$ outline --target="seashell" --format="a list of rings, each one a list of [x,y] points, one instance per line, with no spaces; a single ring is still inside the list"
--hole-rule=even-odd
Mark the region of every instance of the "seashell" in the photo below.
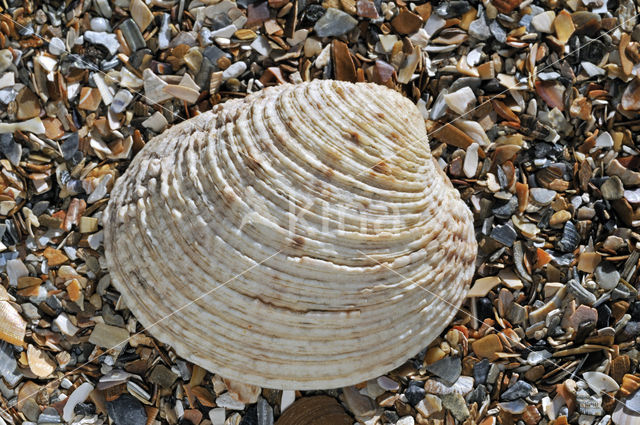
[[[30,344],[29,343],[27,350],[27,358],[29,367],[34,374],[39,377],[43,378],[47,377],[56,370],[56,364],[48,355],[45,351],[38,348]]]
[[[587,372],[583,373],[583,377],[585,381],[592,390],[597,394],[604,392],[609,393],[617,391],[620,387],[613,378],[601,372],[594,371],[592,372]]]
[[[313,82],[273,87],[227,103],[174,127],[147,143],[114,186],[104,216],[106,257],[112,280],[130,309],[157,339],[172,346],[179,355],[221,376],[263,387],[290,389],[311,389],[341,387],[375,378],[400,365],[439,335],[458,311],[472,277],[477,249],[471,213],[432,157],[426,139],[424,120],[416,106],[398,93],[379,85],[319,80]]]
[[[615,425],[637,425],[640,421],[640,413],[638,413],[626,408],[623,403],[618,402],[616,408],[611,416],[612,420]]]
[[[24,338],[27,324],[15,308],[6,300],[0,300],[0,340],[3,340],[15,345],[22,345],[24,342]],[[2,288],[0,295],[3,299],[9,299],[9,294]],[[6,297],[2,294],[6,294]]]
[[[354,419],[350,417],[342,407],[335,399],[328,396],[313,396],[299,399],[286,409],[274,425],[353,425]]]
[[[424,390],[428,393],[442,395],[457,393],[462,395],[466,395],[473,389],[474,379],[468,376],[460,376],[453,385],[448,385],[437,379],[430,379],[425,382]]]

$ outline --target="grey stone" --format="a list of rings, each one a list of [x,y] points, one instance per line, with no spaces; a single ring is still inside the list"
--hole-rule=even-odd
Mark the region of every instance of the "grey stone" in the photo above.
[[[335,8],[328,8],[326,12],[316,23],[314,27],[317,36],[322,37],[331,37],[345,34],[353,29],[357,25],[358,21],[347,13]]]
[[[501,398],[506,401],[513,401],[517,399],[527,397],[532,391],[533,387],[525,381],[519,380],[513,385],[509,388],[503,393],[502,392]]]
[[[129,18],[124,21],[120,24],[120,28],[129,48],[134,52],[138,50],[146,47],[146,43],[142,34],[137,24],[132,20],[134,19]]]
[[[147,419],[146,411],[140,401],[128,394],[123,394],[116,400],[107,402],[107,408],[108,416],[114,421],[115,425],[146,425]]]
[[[15,166],[19,165],[20,160],[22,153],[22,146],[15,141],[11,133],[4,133],[0,135],[0,152]]]
[[[518,398],[518,400],[499,403],[498,406],[502,409],[510,413],[515,414],[521,414],[525,411],[527,404],[524,400]]]
[[[264,398],[259,398],[257,405],[257,415],[258,425],[273,425],[274,421],[273,412],[273,408],[269,404]]]
[[[542,206],[548,205],[552,202],[556,195],[556,191],[544,188],[531,188],[530,191],[531,199],[536,203]]]
[[[615,265],[610,262],[604,261],[599,264],[596,268],[594,272],[595,279],[597,283],[602,289],[609,290],[614,289],[618,284],[620,280],[620,272],[616,269]]]
[[[465,421],[470,415],[469,411],[463,396],[457,393],[447,394],[441,397],[442,401],[443,407],[451,412],[455,419],[461,422]]]
[[[149,381],[158,385],[163,388],[170,388],[177,379],[178,375],[171,371],[170,369],[163,365],[156,365],[152,371],[149,377]]]
[[[62,142],[61,147],[62,154],[64,159],[68,161],[72,159],[74,155],[78,150],[79,144],[79,135],[75,132]]]
[[[492,21],[489,27],[491,31],[491,32],[498,42],[502,43],[506,43],[507,39],[507,34],[506,32],[498,22],[494,20],[495,21]]]
[[[479,40],[488,40],[491,36],[491,30],[487,24],[484,14],[477,19],[471,22],[469,29],[469,34],[470,36]]]
[[[458,357],[446,357],[426,366],[427,371],[442,379],[447,385],[453,385],[460,376],[462,370],[461,359]]]

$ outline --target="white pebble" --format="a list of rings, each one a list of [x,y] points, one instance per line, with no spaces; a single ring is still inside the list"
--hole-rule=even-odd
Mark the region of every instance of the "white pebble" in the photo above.
[[[225,70],[224,69],[223,75],[223,79],[226,80],[230,78],[236,78],[240,76],[247,68],[247,64],[244,62],[235,62]]]
[[[53,321],[63,334],[70,336],[74,335],[78,332],[79,328],[73,325],[67,316],[63,312]]]
[[[57,56],[60,55],[66,51],[66,47],[63,40],[57,37],[54,37],[50,40],[49,45],[49,52],[52,54]]]
[[[212,425],[224,425],[225,423],[225,416],[226,418],[225,408],[215,408],[209,411],[209,417],[212,423]]]
[[[7,261],[6,268],[6,272],[8,276],[10,286],[16,287],[20,277],[28,276],[29,272],[27,268],[24,264],[21,259],[13,259]]]
[[[476,174],[478,166],[478,153],[479,145],[474,142],[467,149],[465,156],[463,165],[463,169],[464,173],[467,178],[473,178]]]
[[[281,412],[284,412],[295,400],[295,392],[291,390],[284,390],[282,394],[281,403]]]

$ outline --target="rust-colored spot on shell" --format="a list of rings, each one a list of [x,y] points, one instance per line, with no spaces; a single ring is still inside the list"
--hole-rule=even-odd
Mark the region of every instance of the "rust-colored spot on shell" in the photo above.
[[[336,400],[327,396],[314,396],[299,399],[288,408],[285,411],[275,424],[277,425],[351,425],[354,421]]]
[[[376,172],[382,174],[390,174],[390,169],[388,165],[383,161],[381,161],[377,163],[371,168]]]

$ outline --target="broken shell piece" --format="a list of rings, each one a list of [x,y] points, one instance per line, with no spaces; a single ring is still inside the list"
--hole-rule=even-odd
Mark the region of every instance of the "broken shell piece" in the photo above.
[[[608,393],[617,391],[619,389],[619,385],[615,381],[614,379],[607,375],[601,372],[584,372],[583,377],[590,388],[597,394],[604,392]]]
[[[446,384],[437,379],[430,379],[425,382],[424,390],[428,393],[442,395],[457,393],[457,394],[466,395],[473,389],[474,379],[468,376],[460,376],[453,385]]]
[[[322,396],[305,397],[298,400],[286,409],[275,425],[352,425],[354,421],[336,400],[330,397],[322,395]]]
[[[43,378],[47,377],[56,370],[56,363],[49,356],[45,351],[38,348],[30,344],[27,350],[27,358],[31,371],[37,376]]]
[[[15,345],[22,345],[24,342],[24,338],[27,324],[15,308],[6,300],[2,300],[0,303],[0,340],[3,340]],[[2,288],[5,293],[7,292]],[[7,299],[9,297],[7,293]]]
[[[446,95],[445,94],[444,99],[448,107],[453,111],[459,114],[465,114],[471,110],[475,106],[476,102],[476,98],[474,93],[472,89],[468,87],[464,87],[454,92]]]
[[[174,127],[147,143],[114,187],[104,215],[106,257],[113,282],[136,317],[160,340],[170,345],[184,358],[230,379],[270,388],[309,389],[341,387],[375,378],[400,365],[437,336],[457,313],[473,273],[476,247],[472,215],[429,152],[424,121],[417,107],[397,92],[378,85],[316,80],[309,83],[276,86],[226,103]]]

